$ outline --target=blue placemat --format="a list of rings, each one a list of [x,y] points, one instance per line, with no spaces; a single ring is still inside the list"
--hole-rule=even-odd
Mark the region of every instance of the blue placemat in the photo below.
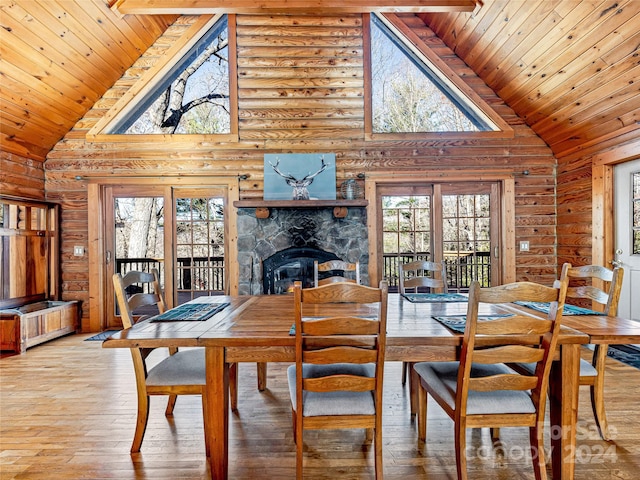
[[[412,303],[431,303],[454,302],[468,302],[468,297],[464,295],[456,293],[451,294],[443,293],[406,293],[401,295]]]
[[[453,315],[451,316],[438,316],[432,317],[436,320],[452,330],[459,333],[464,333],[466,325],[466,315]],[[478,321],[486,321],[495,320],[501,318],[506,318],[514,316],[513,314],[498,314],[494,315],[478,315]]]
[[[585,308],[573,305],[565,304],[563,310],[563,315],[604,315],[604,313],[595,311]],[[536,310],[545,313],[549,313],[550,306],[550,302],[536,302],[516,301],[515,304]]]
[[[210,318],[222,310],[229,305],[229,302],[219,302],[217,303],[189,303],[181,305],[162,314],[157,316],[151,320],[152,322],[175,321],[204,321]]]

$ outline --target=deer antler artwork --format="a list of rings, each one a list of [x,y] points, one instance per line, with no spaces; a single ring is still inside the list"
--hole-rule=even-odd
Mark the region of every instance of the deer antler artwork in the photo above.
[[[321,168],[314,173],[310,173],[300,179],[296,178],[291,173],[283,174],[278,168],[281,159],[277,156],[275,165],[269,161],[269,163],[275,172],[280,176],[285,179],[286,183],[293,188],[292,195],[293,200],[309,200],[309,192],[307,188],[313,181],[315,177],[324,171],[329,165],[325,161],[324,154],[321,158]]]

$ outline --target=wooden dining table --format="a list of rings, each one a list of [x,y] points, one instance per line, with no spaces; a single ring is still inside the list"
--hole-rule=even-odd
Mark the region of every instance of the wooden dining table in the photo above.
[[[240,362],[295,362],[295,338],[290,332],[294,319],[293,295],[277,295],[200,297],[189,303],[228,302],[228,306],[214,316],[204,321],[182,321],[158,322],[148,319],[113,335],[102,343],[105,348],[157,347],[205,347],[206,355],[206,432],[210,452],[209,461],[212,479],[228,479],[229,377],[229,364]],[[552,448],[551,452],[553,479],[573,479],[575,462],[580,345],[591,343],[640,343],[640,323],[620,318],[591,315],[563,316],[563,326],[560,334],[558,351],[551,372],[549,394]],[[466,315],[467,302],[411,302],[397,294],[389,294],[386,361],[447,361],[457,359],[463,336],[451,330],[435,320],[435,316]],[[503,314],[519,310],[539,317],[540,313],[512,304],[491,305],[481,304],[479,315]],[[302,313],[309,316],[319,316],[322,312],[309,310]]]

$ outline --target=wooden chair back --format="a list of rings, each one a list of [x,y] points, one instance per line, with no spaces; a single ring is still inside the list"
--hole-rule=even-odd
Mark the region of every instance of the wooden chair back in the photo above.
[[[420,260],[403,264],[399,262],[399,293],[403,294],[410,290],[417,292],[419,287],[427,287],[431,293],[448,293],[448,288],[445,264],[440,262],[420,261]]]
[[[623,268],[617,266],[612,270],[602,266],[594,265],[587,265],[568,268],[561,273],[568,279],[567,299],[572,300],[590,300],[592,304],[587,307],[601,311],[606,315],[617,316],[618,307],[624,272]],[[599,344],[594,346],[590,361],[582,357],[581,362],[580,385],[591,387],[591,403],[595,421],[601,436],[604,440],[610,440],[611,436],[609,432],[605,406],[604,391],[604,384],[606,361],[608,350],[608,344]]]
[[[114,290],[124,329],[130,328],[136,323],[144,319],[148,315],[136,316],[135,312],[142,308],[157,305],[158,314],[164,313],[166,308],[159,285],[158,272],[154,268],[151,272],[130,271],[123,277],[117,273],[113,275]],[[138,391],[139,396],[146,392],[146,379],[148,372],[146,360],[154,348],[131,348]],[[126,289],[132,286],[141,287],[142,291],[128,294]],[[177,353],[177,348],[169,348],[169,354]]]
[[[336,282],[350,282],[360,284],[360,268],[359,261],[351,263],[340,260],[331,260],[326,262],[320,263],[316,260],[314,263],[314,286],[316,287]],[[320,278],[321,273],[326,273],[328,272],[332,273],[329,277]],[[337,272],[341,271],[342,275],[337,275]]]
[[[587,265],[568,268],[565,273],[569,280],[567,295],[567,299],[587,299],[599,304],[599,309],[603,311],[606,315],[615,316],[617,315],[618,306],[624,272],[623,267],[616,267],[612,270],[606,267],[595,265]],[[575,283],[582,281],[582,283]]]
[[[479,282],[473,280],[469,293],[467,320],[461,352],[460,367],[458,378],[458,397],[461,415],[466,416],[466,399],[469,390],[486,391],[515,390],[532,391],[532,398],[536,407],[536,414],[522,425],[530,425],[535,417],[542,422],[544,417],[548,378],[560,328],[567,289],[567,279],[559,281],[556,287],[550,287],[530,282],[520,282],[481,289]],[[550,302],[551,306],[547,319],[523,314],[517,314],[513,316],[480,321],[478,317],[479,303],[496,304],[512,303],[516,301]],[[476,378],[471,377],[471,364],[516,364],[518,363],[536,363],[535,371],[530,374],[513,372],[513,374]]]
[[[131,328],[141,317],[135,317],[135,312],[144,307],[156,305],[159,314],[166,312],[166,307],[159,283],[159,277],[156,268],[150,272],[130,271],[123,277],[119,274],[114,274],[113,278],[114,290],[122,321],[124,328]],[[127,289],[131,287],[141,287],[142,291],[127,295]]]
[[[387,284],[382,280],[379,289],[346,282],[334,283],[314,288],[303,289],[300,282],[295,282],[294,289],[296,343],[296,360],[294,424],[297,452],[297,476],[301,479],[302,471],[303,429],[328,429],[359,428],[372,429],[374,433],[376,478],[382,478],[382,421],[383,373],[386,337],[387,307]],[[305,395],[310,392],[319,392],[323,394],[372,392],[374,414],[344,414],[309,416],[303,415],[305,407]],[[330,367],[314,378],[304,378],[303,369],[310,365],[321,368]],[[356,374],[350,365],[374,366],[375,375]],[[328,397],[327,402],[335,402],[334,397]]]

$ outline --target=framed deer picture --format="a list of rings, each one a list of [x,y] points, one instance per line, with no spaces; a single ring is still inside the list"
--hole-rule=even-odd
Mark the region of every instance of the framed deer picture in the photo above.
[[[264,154],[264,200],[308,200],[313,199],[336,200],[336,178],[335,153],[314,153],[312,154]]]

